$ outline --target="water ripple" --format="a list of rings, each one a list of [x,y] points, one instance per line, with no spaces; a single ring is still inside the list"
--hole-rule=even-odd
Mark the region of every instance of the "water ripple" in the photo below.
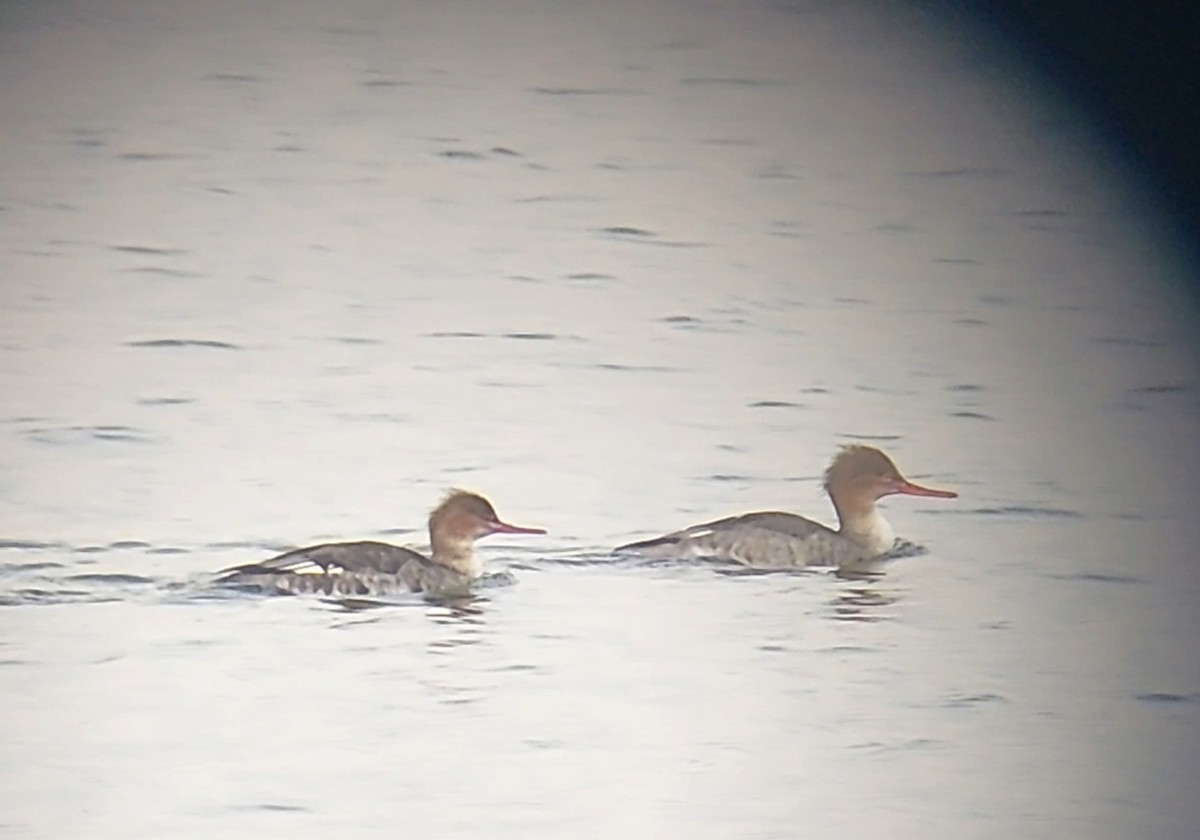
[[[1144,579],[1129,575],[1098,573],[1100,572],[1081,572],[1069,574],[1049,574],[1044,576],[1050,579],[1064,581],[1081,581],[1124,585],[1149,583]]]
[[[126,342],[126,346],[141,348],[176,348],[193,347],[215,349],[237,350],[241,348],[237,345],[223,341],[203,339],[155,339]]]
[[[620,96],[639,95],[640,92],[628,89],[600,87],[535,87],[530,89],[535,93],[552,96]]]
[[[1086,515],[1074,510],[1045,506],[1023,505],[1006,506],[963,509],[941,508],[933,509],[923,509],[918,512],[922,515],[935,516],[961,516],[974,515],[989,516],[1078,519],[1085,519]]]
[[[38,550],[57,549],[63,548],[62,543],[53,543],[15,539],[0,539],[0,549]]]
[[[981,693],[953,694],[949,696],[942,705],[946,708],[968,708],[982,705],[1000,703],[1008,703],[1007,698],[997,694],[985,692]]]
[[[259,811],[281,813],[308,813],[311,809],[303,806],[279,803],[257,803],[244,805],[234,807],[233,810],[244,811]]]
[[[9,574],[26,573],[51,569],[64,568],[64,564],[55,562],[33,562],[29,563],[11,563],[0,564],[0,573]]]
[[[65,580],[84,583],[117,584],[122,585],[144,585],[156,583],[154,579],[138,575],[117,573],[83,573],[67,576]]]
[[[1133,698],[1139,702],[1157,705],[1180,704],[1190,704],[1200,702],[1200,693],[1180,694],[1165,692],[1147,692],[1136,694]]]
[[[24,436],[36,442],[51,445],[75,445],[97,441],[123,443],[147,443],[152,440],[147,434],[137,428],[121,425],[96,425],[94,426],[53,426],[32,428],[25,431]]]

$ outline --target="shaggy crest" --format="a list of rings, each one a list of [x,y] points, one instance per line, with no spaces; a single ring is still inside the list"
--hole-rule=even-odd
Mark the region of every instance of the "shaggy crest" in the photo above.
[[[859,444],[851,444],[843,447],[834,458],[824,474],[824,487],[828,493],[835,478],[851,478],[866,475],[893,476],[899,477],[899,471],[889,457],[877,448]]]

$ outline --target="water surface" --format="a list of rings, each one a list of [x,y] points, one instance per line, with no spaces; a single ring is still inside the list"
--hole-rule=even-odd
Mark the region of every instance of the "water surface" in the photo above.
[[[1200,813],[1191,787],[1200,753],[1195,496],[1198,407],[1195,315],[1179,293],[1186,275],[1143,195],[1070,109],[977,34],[894,5],[545,4],[262,3],[217,10],[204,3],[8,4],[0,14],[0,219],[0,385],[0,633],[3,837],[359,836],[794,837],[799,832],[897,837],[1190,838]],[[897,532],[929,549],[858,581],[822,573],[750,575],[694,564],[641,565],[610,558],[609,546],[734,512],[780,508],[829,521],[819,476],[839,443],[881,445],[913,479],[959,490],[958,501],[895,499],[886,506]],[[480,551],[519,582],[452,606],[401,600],[381,608],[211,592],[207,573],[315,540],[379,538],[420,545],[426,512],[450,485],[483,491],[507,520],[550,528],[547,538],[493,538]]]

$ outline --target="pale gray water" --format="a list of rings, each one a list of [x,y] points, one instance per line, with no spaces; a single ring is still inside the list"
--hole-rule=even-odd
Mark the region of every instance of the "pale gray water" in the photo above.
[[[898,6],[801,4],[285,3],[98,2],[0,6],[0,424],[0,775],[0,837],[783,837],[1192,838],[1199,813],[1200,673],[1194,476],[1199,468],[1196,321],[1177,290],[1186,272],[1155,232],[1154,213],[1068,111],[969,37]],[[829,520],[817,479],[837,444],[863,439],[883,445],[912,478],[960,490],[958,501],[899,499],[886,506],[897,532],[930,548],[865,582],[818,574],[726,575],[713,568],[612,562],[609,546],[723,514],[778,507]],[[550,528],[548,538],[493,538],[482,553],[519,580],[460,610],[414,602],[354,613],[317,600],[211,596],[204,573],[312,540],[378,537],[420,542],[425,511],[453,484],[487,493],[506,520]]]

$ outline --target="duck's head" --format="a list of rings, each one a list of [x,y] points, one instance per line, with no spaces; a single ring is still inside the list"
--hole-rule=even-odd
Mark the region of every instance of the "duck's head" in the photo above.
[[[450,492],[444,500],[430,513],[429,526],[431,543],[436,554],[439,550],[469,549],[474,540],[496,533],[525,534],[546,534],[545,529],[515,526],[501,520],[488,500],[477,494],[457,489]]]
[[[905,479],[890,458],[878,448],[862,445],[852,445],[844,448],[837,454],[826,471],[824,486],[839,512],[871,508],[878,499],[895,494],[942,498],[957,498],[957,492],[926,487]]]

